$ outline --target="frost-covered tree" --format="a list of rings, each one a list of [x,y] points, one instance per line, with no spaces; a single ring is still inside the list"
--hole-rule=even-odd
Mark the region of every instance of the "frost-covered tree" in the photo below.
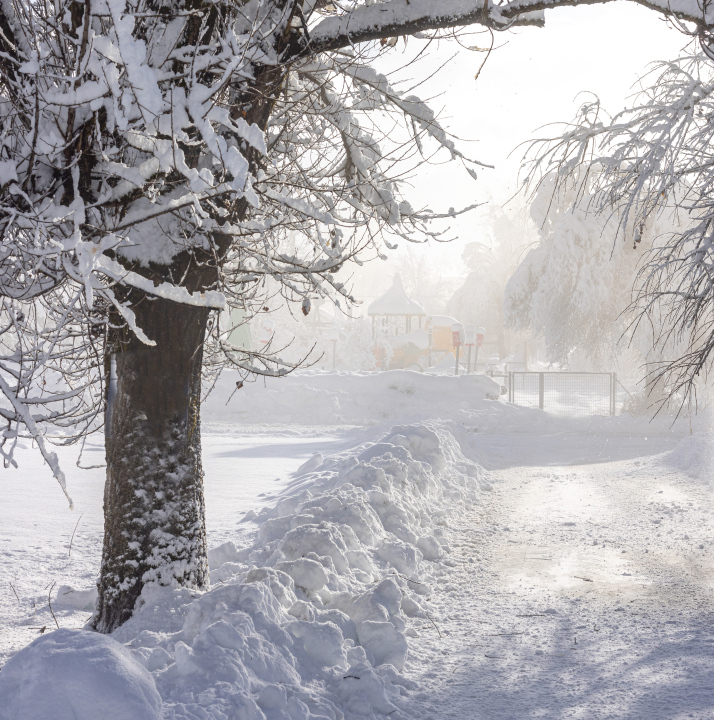
[[[598,196],[578,183],[557,188],[557,177],[554,173],[540,182],[529,207],[532,218],[539,231],[540,241],[530,250],[511,277],[505,290],[504,309],[508,326],[517,332],[543,340],[550,360],[554,362],[568,362],[575,356],[578,365],[592,370],[612,367],[613,361],[632,344],[626,332],[633,318],[628,311],[641,262],[661,237],[667,236],[677,227],[676,216],[671,212],[648,218],[647,222],[638,226],[636,235],[622,227],[618,214],[592,211],[599,201]],[[635,344],[645,349],[641,357],[646,360],[648,339],[639,333]],[[591,185],[597,184],[598,174],[594,169],[590,174]]]
[[[584,104],[575,120],[561,136],[540,140],[532,148],[531,183],[544,181],[552,187],[548,197],[556,198],[564,193],[576,198],[579,218],[590,225],[601,225],[604,235],[595,241],[628,267],[632,249],[643,256],[633,276],[634,296],[626,305],[629,336],[639,340],[648,364],[649,384],[664,387],[668,393],[689,393],[697,379],[708,374],[714,349],[714,279],[713,275],[714,203],[714,55],[711,35],[700,28],[698,42],[676,61],[660,63],[651,71],[649,81],[630,107],[609,118],[597,100]],[[609,272],[618,272],[616,263]]]
[[[334,308],[334,315],[323,311],[322,322],[313,322],[316,308],[305,318],[301,312],[291,313],[289,305],[269,316],[275,319],[274,345],[281,360],[293,365],[300,364],[304,367],[314,367],[318,369],[332,369],[334,355],[336,370],[367,371],[376,369],[377,357],[375,351],[376,339],[374,335],[371,320],[367,318],[353,317]]]
[[[465,323],[486,327],[488,335],[497,337],[499,358],[506,359],[512,338],[508,337],[506,319],[504,315],[504,296],[509,280],[518,266],[528,246],[534,242],[535,234],[530,222],[519,213],[507,213],[503,209],[493,209],[489,213],[490,227],[489,236],[482,242],[473,242],[466,245],[461,259],[469,272],[463,283],[452,296],[447,305],[447,313]]]
[[[422,232],[429,213],[416,211],[399,194],[397,162],[428,138],[465,163],[432,114],[418,98],[397,92],[372,66],[380,46],[390,48],[398,37],[478,24],[492,30],[542,22],[542,9],[574,1],[516,0],[499,5],[479,0],[391,0],[382,3],[285,0],[169,0],[7,0],[0,7],[0,392],[5,426],[1,449],[5,464],[12,464],[14,444],[21,433],[32,435],[63,488],[65,479],[46,438],[70,442],[104,425],[106,437],[105,536],[95,628],[107,633],[129,618],[146,583],[205,587],[207,576],[200,442],[201,372],[229,361],[245,371],[279,374],[289,370],[273,357],[231,346],[217,317],[227,304],[249,318],[275,292],[309,312],[311,298],[327,295],[346,303],[350,294],[334,274],[342,265],[380,253],[384,230],[406,238]],[[691,0],[642,2],[706,27],[711,19]],[[409,142],[388,143],[383,130],[397,122],[412,135]]]
[[[447,302],[454,289],[454,278],[448,276],[450,268],[443,262],[436,264],[433,257],[439,250],[438,246],[432,253],[418,252],[411,246],[407,246],[404,251],[397,256],[393,265],[401,278],[406,294],[434,314],[443,313]]]

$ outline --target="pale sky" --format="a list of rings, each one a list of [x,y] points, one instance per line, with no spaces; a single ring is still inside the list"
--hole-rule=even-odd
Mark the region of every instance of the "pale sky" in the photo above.
[[[418,202],[428,202],[433,210],[443,212],[476,202],[504,203],[515,191],[521,149],[508,156],[518,144],[535,136],[539,127],[552,122],[571,120],[583,98],[577,99],[581,91],[595,92],[610,113],[622,108],[650,63],[675,57],[688,39],[652,11],[629,2],[614,2],[602,5],[555,9],[546,13],[546,28],[523,28],[495,35],[498,50],[494,51],[476,81],[474,77],[484,54],[461,49],[454,41],[444,42],[430,54],[429,66],[435,68],[456,53],[456,57],[438,75],[416,91],[423,98],[439,95],[432,103],[451,132],[467,141],[460,144],[467,155],[496,166],[496,170],[483,170],[477,183],[454,164],[424,168],[414,183],[414,196]],[[435,260],[457,269],[463,243],[488,237],[487,213],[477,210],[451,222],[452,234],[460,239],[452,245],[426,250]],[[370,269],[384,289],[392,282],[391,260]],[[406,60],[401,42],[393,52],[394,63]],[[473,44],[481,46],[487,43],[487,34],[473,37]],[[423,66],[412,75],[416,80],[426,71]],[[409,53],[416,41],[410,40]]]

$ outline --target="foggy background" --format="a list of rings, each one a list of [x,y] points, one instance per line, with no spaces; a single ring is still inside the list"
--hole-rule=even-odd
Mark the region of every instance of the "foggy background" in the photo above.
[[[268,316],[259,315],[250,323],[253,347],[270,340],[272,348],[282,348],[281,356],[296,361],[306,356],[320,370],[334,367],[345,370],[387,369],[399,366],[374,360],[374,326],[368,316],[368,305],[387,291],[398,273],[407,295],[422,305],[427,317],[440,316],[486,328],[486,339],[479,361],[482,369],[522,369],[542,362],[549,366],[556,360],[574,370],[621,370],[611,353],[582,348],[566,358],[553,356],[540,339],[504,327],[503,304],[506,285],[530,249],[539,243],[538,229],[530,215],[530,196],[520,189],[519,171],[527,144],[535,138],[558,133],[554,124],[571,121],[581,104],[597,95],[610,115],[624,108],[655,61],[675,58],[686,43],[686,36],[646,9],[621,2],[600,6],[559,9],[549,12],[545,28],[520,28],[494,35],[491,56],[464,47],[488,48],[492,37],[484,31],[467,34],[459,42],[433,42],[417,63],[412,62],[425,47],[425,41],[399,39],[396,46],[378,60],[377,68],[388,75],[394,87],[411,91],[428,102],[465,156],[495,167],[480,169],[476,182],[442,150],[431,162],[406,175],[403,192],[413,206],[444,214],[478,203],[480,207],[463,214],[432,222],[431,228],[450,242],[413,243],[402,240],[380,260],[372,260],[359,267],[351,262],[340,274],[357,299],[356,307],[336,310],[329,301],[316,301],[308,318],[275,300]],[[628,357],[633,383],[645,374],[641,357]],[[334,343],[328,339],[330,326],[342,333]],[[438,363],[440,355],[434,354],[429,363]],[[611,309],[615,318],[624,307]]]

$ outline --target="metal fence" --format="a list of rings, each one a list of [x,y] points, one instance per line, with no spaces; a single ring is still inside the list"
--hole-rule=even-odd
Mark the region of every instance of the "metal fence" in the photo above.
[[[555,414],[573,416],[596,415],[614,415],[618,412],[617,373],[571,372],[509,372],[508,377],[508,393],[509,401],[519,405],[539,408]]]

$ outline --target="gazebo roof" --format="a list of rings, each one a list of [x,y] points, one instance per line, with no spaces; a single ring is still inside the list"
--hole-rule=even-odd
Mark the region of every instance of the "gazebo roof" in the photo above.
[[[383,295],[372,302],[368,307],[368,316],[425,316],[426,312],[420,304],[408,296],[405,291],[399,274],[395,274],[392,287]]]

